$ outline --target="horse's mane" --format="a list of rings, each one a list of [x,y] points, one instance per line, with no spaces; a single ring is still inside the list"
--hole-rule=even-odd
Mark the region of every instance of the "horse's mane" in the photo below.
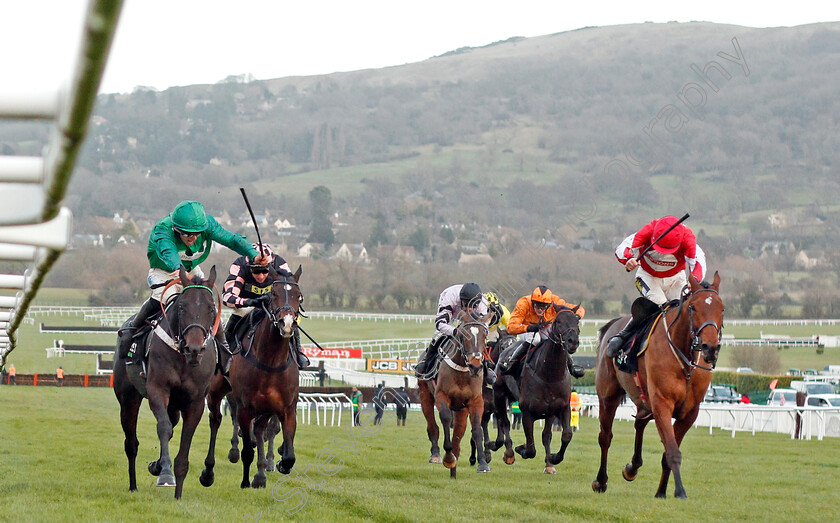
[[[620,320],[621,320],[621,317],[618,317],[611,320],[603,326],[602,327],[598,329],[598,344],[601,344],[600,343],[603,338],[605,332],[615,323]]]

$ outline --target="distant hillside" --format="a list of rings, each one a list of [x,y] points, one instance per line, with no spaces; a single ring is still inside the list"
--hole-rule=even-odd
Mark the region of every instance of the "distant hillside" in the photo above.
[[[729,255],[757,256],[772,243],[827,250],[839,244],[840,159],[840,22],[765,29],[697,22],[587,28],[534,38],[514,38],[479,48],[464,48],[418,63],[380,69],[242,83],[229,82],[119,95],[100,95],[90,133],[67,199],[79,221],[124,211],[155,219],[186,197],[203,200],[214,213],[243,211],[236,188],[245,185],[255,206],[305,225],[309,220],[309,190],[324,184],[332,193],[339,242],[367,242],[374,228],[404,244],[411,234],[427,235],[430,246],[440,242],[441,228],[450,228],[459,241],[485,241],[514,230],[525,244],[546,241],[566,248],[592,244],[607,256],[617,239],[656,215],[692,213],[692,223],[714,260]],[[5,154],[29,154],[40,148],[43,131],[32,123],[0,128],[0,146]],[[518,249],[496,244],[494,254],[515,256]]]

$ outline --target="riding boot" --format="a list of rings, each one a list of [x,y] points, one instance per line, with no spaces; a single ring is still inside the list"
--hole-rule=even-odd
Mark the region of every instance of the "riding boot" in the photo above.
[[[531,346],[531,344],[523,340],[519,340],[513,345],[504,351],[502,355],[500,355],[499,362],[497,365],[497,371],[502,374],[506,374],[519,359]]]
[[[606,350],[605,355],[610,358],[614,358],[619,354],[627,339],[632,334],[633,326],[632,328],[633,320],[632,317],[624,328],[609,340]]]
[[[514,376],[508,374],[504,374],[503,377],[504,382],[515,402],[520,400],[520,393],[519,384]]]
[[[307,356],[303,353],[300,338],[299,330],[295,328],[294,334],[292,340],[292,346],[295,351],[296,355],[296,359],[299,369],[304,369],[310,365],[310,362]]]
[[[433,361],[438,349],[437,340],[432,340],[425,351],[420,357],[414,368],[416,377],[420,378],[424,378],[428,370],[431,370]]]
[[[585,375],[585,371],[583,367],[575,364],[570,354],[567,359],[567,365],[571,376],[577,379],[581,378]]]
[[[485,383],[489,386],[493,386],[495,383],[497,378],[496,374],[492,368],[492,365],[488,364],[484,366],[484,379]]]
[[[228,377],[232,356],[228,343],[225,338],[227,333],[217,331],[215,338],[217,350],[217,371],[221,371],[223,376]]]
[[[225,337],[232,354],[239,351],[239,343],[236,337],[236,329],[243,317],[233,314],[229,317],[224,330]]]
[[[120,340],[119,353],[119,357],[123,359],[127,358],[131,347],[132,339],[137,330],[141,326],[160,309],[160,302],[151,298],[149,298],[142,306],[134,318],[125,324],[119,332]]]

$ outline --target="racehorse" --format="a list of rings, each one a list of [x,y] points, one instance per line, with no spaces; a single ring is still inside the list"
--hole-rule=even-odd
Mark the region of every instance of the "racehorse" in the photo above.
[[[263,432],[271,416],[277,414],[282,427],[283,441],[280,450],[281,460],[277,462],[277,469],[284,474],[289,474],[295,462],[294,442],[299,384],[299,373],[291,345],[292,337],[296,329],[302,297],[298,282],[302,271],[300,266],[294,274],[269,268],[269,277],[272,281],[268,302],[263,304],[265,316],[256,327],[253,337],[243,339],[241,352],[233,359],[230,369],[230,387],[222,378],[214,380],[208,398],[211,434],[209,449],[200,481],[205,487],[213,484],[214,476],[216,435],[221,422],[220,403],[226,392],[231,391],[236,405],[238,422],[244,443],[241,454],[243,469],[241,488],[264,488],[266,484],[266,460],[263,454]],[[254,459],[252,441],[256,441],[258,453],[257,472],[250,482],[250,466]]]
[[[545,418],[542,440],[545,450],[545,474],[556,474],[555,466],[562,461],[573,434],[570,422],[571,412],[570,405],[571,381],[567,366],[568,356],[576,351],[579,345],[579,317],[576,313],[580,306],[571,307],[552,305],[558,314],[541,335],[542,341],[527,355],[522,369],[519,405],[522,413],[522,426],[526,439],[526,444],[517,446],[515,450],[523,459],[532,459],[536,454],[533,431],[534,421]],[[504,404],[497,404],[500,434],[504,437],[506,450],[504,458],[505,463],[512,464],[515,460],[511,447],[510,425]],[[557,453],[550,452],[553,425],[556,418],[562,426],[561,447]],[[497,437],[496,448],[501,446]]]
[[[482,392],[484,378],[482,361],[484,356],[485,342],[488,333],[487,322],[489,315],[476,319],[462,314],[459,318],[461,322],[451,340],[444,343],[445,354],[435,384],[428,380],[418,380],[418,387],[422,410],[427,422],[427,432],[432,445],[430,463],[441,463],[438,445],[439,430],[434,417],[434,407],[437,406],[441,423],[444,428],[444,466],[450,470],[450,478],[456,478],[457,468],[457,461],[460,455],[460,443],[466,429],[467,416],[469,415],[472,428],[471,436],[476,448],[483,448],[483,436],[481,426],[484,403]],[[479,453],[477,472],[491,472],[483,453]],[[450,441],[450,428],[455,417],[452,437]]]
[[[189,466],[189,450],[194,433],[203,413],[205,397],[216,366],[215,333],[219,327],[221,310],[220,296],[213,291],[216,274],[215,265],[210,271],[208,279],[190,278],[182,267],[179,272],[180,283],[184,286],[182,292],[167,309],[163,319],[147,337],[145,345],[148,355],[148,368],[146,384],[146,396],[157,421],[157,432],[160,443],[160,459],[149,464],[149,471],[158,477],[157,486],[175,486],[175,498],[181,498],[184,482]],[[115,354],[113,376],[115,394],[120,404],[122,426],[125,436],[124,448],[129,464],[130,491],[137,491],[135,465],[139,443],[136,436],[138,412],[143,396],[128,377],[125,359],[120,358],[118,349]],[[183,423],[179,450],[174,462],[174,477],[169,451],[169,441],[173,434],[173,428],[182,415]]]
[[[484,443],[484,449],[485,459],[489,464],[492,459],[492,441],[489,435],[489,422],[491,418],[496,412],[494,393],[494,387],[485,385],[483,389],[484,411],[482,417],[481,424]],[[492,347],[488,346],[487,350],[485,350],[484,365],[493,368],[502,352],[516,341],[516,337],[511,335],[506,334],[498,339]],[[476,462],[476,449],[474,440],[470,439],[471,451],[469,462],[472,467]]]
[[[713,369],[717,361],[722,334],[724,305],[719,295],[720,277],[716,271],[712,283],[698,282],[694,276],[689,276],[689,293],[675,306],[669,308],[654,322],[646,348],[637,358],[639,373],[635,376],[618,370],[614,361],[604,356],[607,341],[627,323],[627,317],[613,320],[599,330],[599,343],[596,372],[596,387],[600,403],[599,414],[601,428],[598,439],[601,450],[600,468],[591,488],[600,493],[607,491],[607,457],[612,438],[612,426],[617,408],[627,393],[637,407],[634,452],[631,462],[625,465],[621,473],[628,482],[634,480],[643,461],[641,456],[644,431],[652,416],[665,449],[661,462],[662,472],[656,498],[665,498],[670,474],[674,475],[676,497],[687,498],[680,472],[681,458],[680,443],[698,415],[700,404],[710,383]]]
[[[274,457],[274,451],[273,447],[276,434],[280,432],[281,428],[279,419],[275,414],[269,418],[264,431],[264,437],[266,446],[265,457],[266,472],[272,472],[275,470]],[[237,408],[235,400],[230,392],[226,396],[231,415],[231,420],[233,429],[231,441],[231,447],[228,453],[228,460],[232,463],[237,463],[240,458],[239,441],[241,432],[239,428],[237,417]],[[255,434],[259,443],[260,438]]]

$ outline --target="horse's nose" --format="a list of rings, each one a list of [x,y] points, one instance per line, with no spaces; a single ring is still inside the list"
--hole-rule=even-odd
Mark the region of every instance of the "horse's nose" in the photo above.
[[[720,349],[720,345],[712,346],[704,343],[702,346],[702,352],[706,363],[715,363],[718,357],[718,354]]]

